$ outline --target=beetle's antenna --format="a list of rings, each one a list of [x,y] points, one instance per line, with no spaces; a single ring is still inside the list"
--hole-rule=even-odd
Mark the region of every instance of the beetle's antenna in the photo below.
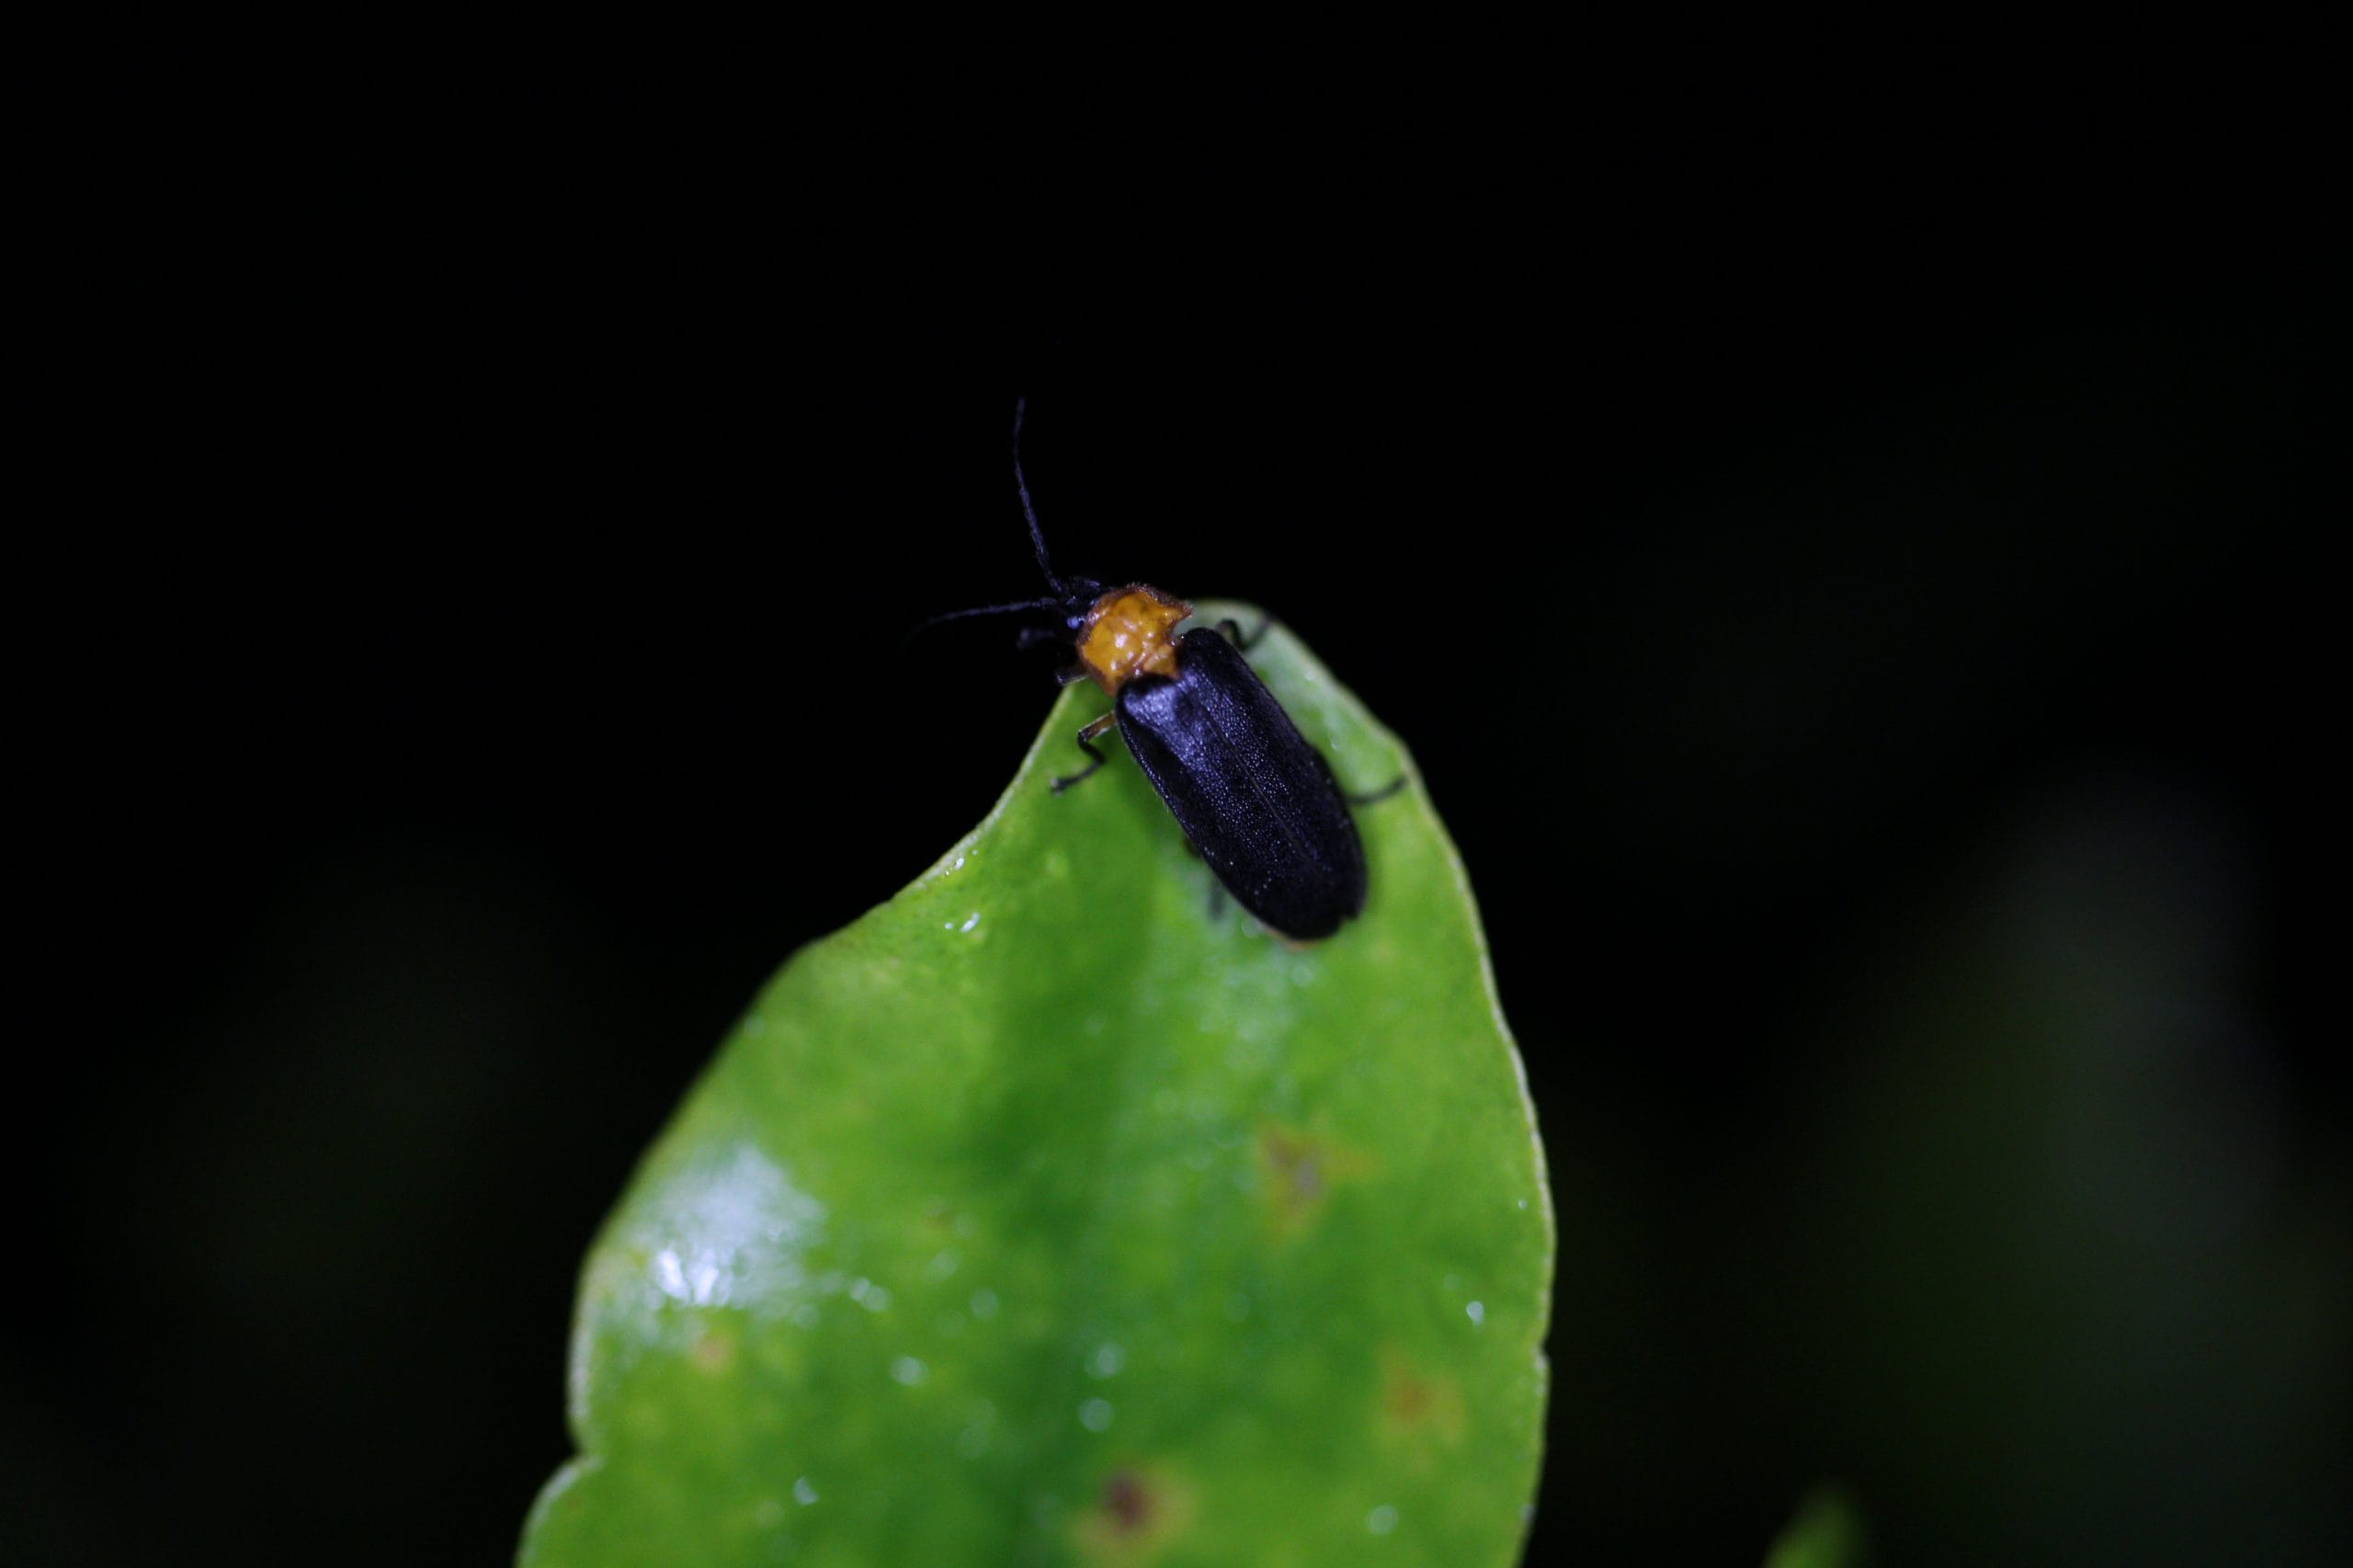
[[[1017,487],[1031,537],[1038,563],[1050,585],[1062,600],[1071,598],[1072,590],[1053,569],[1026,482],[1021,461],[1020,448],[1026,411],[1026,396],[1017,398],[1013,434],[1013,459]]]
[[[1067,597],[1040,598],[954,610],[928,617],[909,630],[903,641],[912,640],[918,633],[941,623],[965,619],[1050,609],[1062,609],[1066,606]]]

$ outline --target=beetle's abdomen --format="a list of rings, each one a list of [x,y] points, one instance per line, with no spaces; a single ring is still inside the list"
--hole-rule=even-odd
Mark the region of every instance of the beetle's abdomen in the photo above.
[[[1134,758],[1212,871],[1245,907],[1275,931],[1302,941],[1328,936],[1362,909],[1367,884],[1363,850],[1347,803],[1328,766],[1232,644],[1215,631],[1197,629],[1177,639],[1175,676],[1138,676],[1117,697],[1120,730]]]

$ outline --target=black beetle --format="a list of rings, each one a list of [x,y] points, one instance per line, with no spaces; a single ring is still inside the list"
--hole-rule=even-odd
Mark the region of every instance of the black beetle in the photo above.
[[[1298,941],[1326,937],[1361,912],[1368,889],[1365,858],[1347,800],[1324,758],[1305,738],[1242,655],[1238,628],[1176,630],[1194,607],[1143,583],[1114,586],[1058,574],[1051,565],[1021,468],[1019,449],[1026,401],[1017,403],[1014,434],[1015,477],[1038,562],[1053,593],[1051,597],[957,613],[965,615],[1052,609],[1062,624],[1024,632],[1024,644],[1068,640],[1077,657],[1063,680],[1093,679],[1113,700],[1113,710],[1080,730],[1076,743],[1091,761],[1081,772],[1051,780],[1057,793],[1092,775],[1107,759],[1093,743],[1115,722],[1133,756],[1202,858],[1236,900],[1272,930]]]

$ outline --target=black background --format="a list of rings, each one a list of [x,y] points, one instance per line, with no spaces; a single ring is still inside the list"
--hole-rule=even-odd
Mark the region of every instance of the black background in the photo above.
[[[2344,347],[2319,40],[2232,20],[1647,23],[1510,33],[1465,21],[1245,32],[993,16],[840,29],[332,20],[300,31],[123,27],[19,55],[12,368],[20,1014],[17,1252],[0,1415],[10,1562],[499,1562],[565,1442],[560,1400],[573,1269],[631,1162],[752,991],[786,954],[892,893],[982,815],[1029,740],[1052,683],[985,625],[902,639],[926,614],[1036,591],[1006,464],[1011,402],[1029,394],[1033,487],[1065,565],[1272,606],[1413,747],[1469,861],[1544,1123],[1563,1224],[1551,1443],[1531,1561],[1752,1562],[1808,1487],[1846,1484],[1892,1562],[2331,1562],[2348,1462],[2347,1072],[2320,927],[2335,801],[2322,436]]]

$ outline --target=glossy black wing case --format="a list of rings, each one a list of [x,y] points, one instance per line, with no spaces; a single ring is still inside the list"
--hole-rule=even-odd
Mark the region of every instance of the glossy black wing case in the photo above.
[[[1272,929],[1302,941],[1328,936],[1362,909],[1367,888],[1364,854],[1348,806],[1330,768],[1233,646],[1216,631],[1197,629],[1177,639],[1177,676],[1140,676],[1122,688],[1117,699],[1120,727],[1135,760],[1214,873],[1241,903]]]

